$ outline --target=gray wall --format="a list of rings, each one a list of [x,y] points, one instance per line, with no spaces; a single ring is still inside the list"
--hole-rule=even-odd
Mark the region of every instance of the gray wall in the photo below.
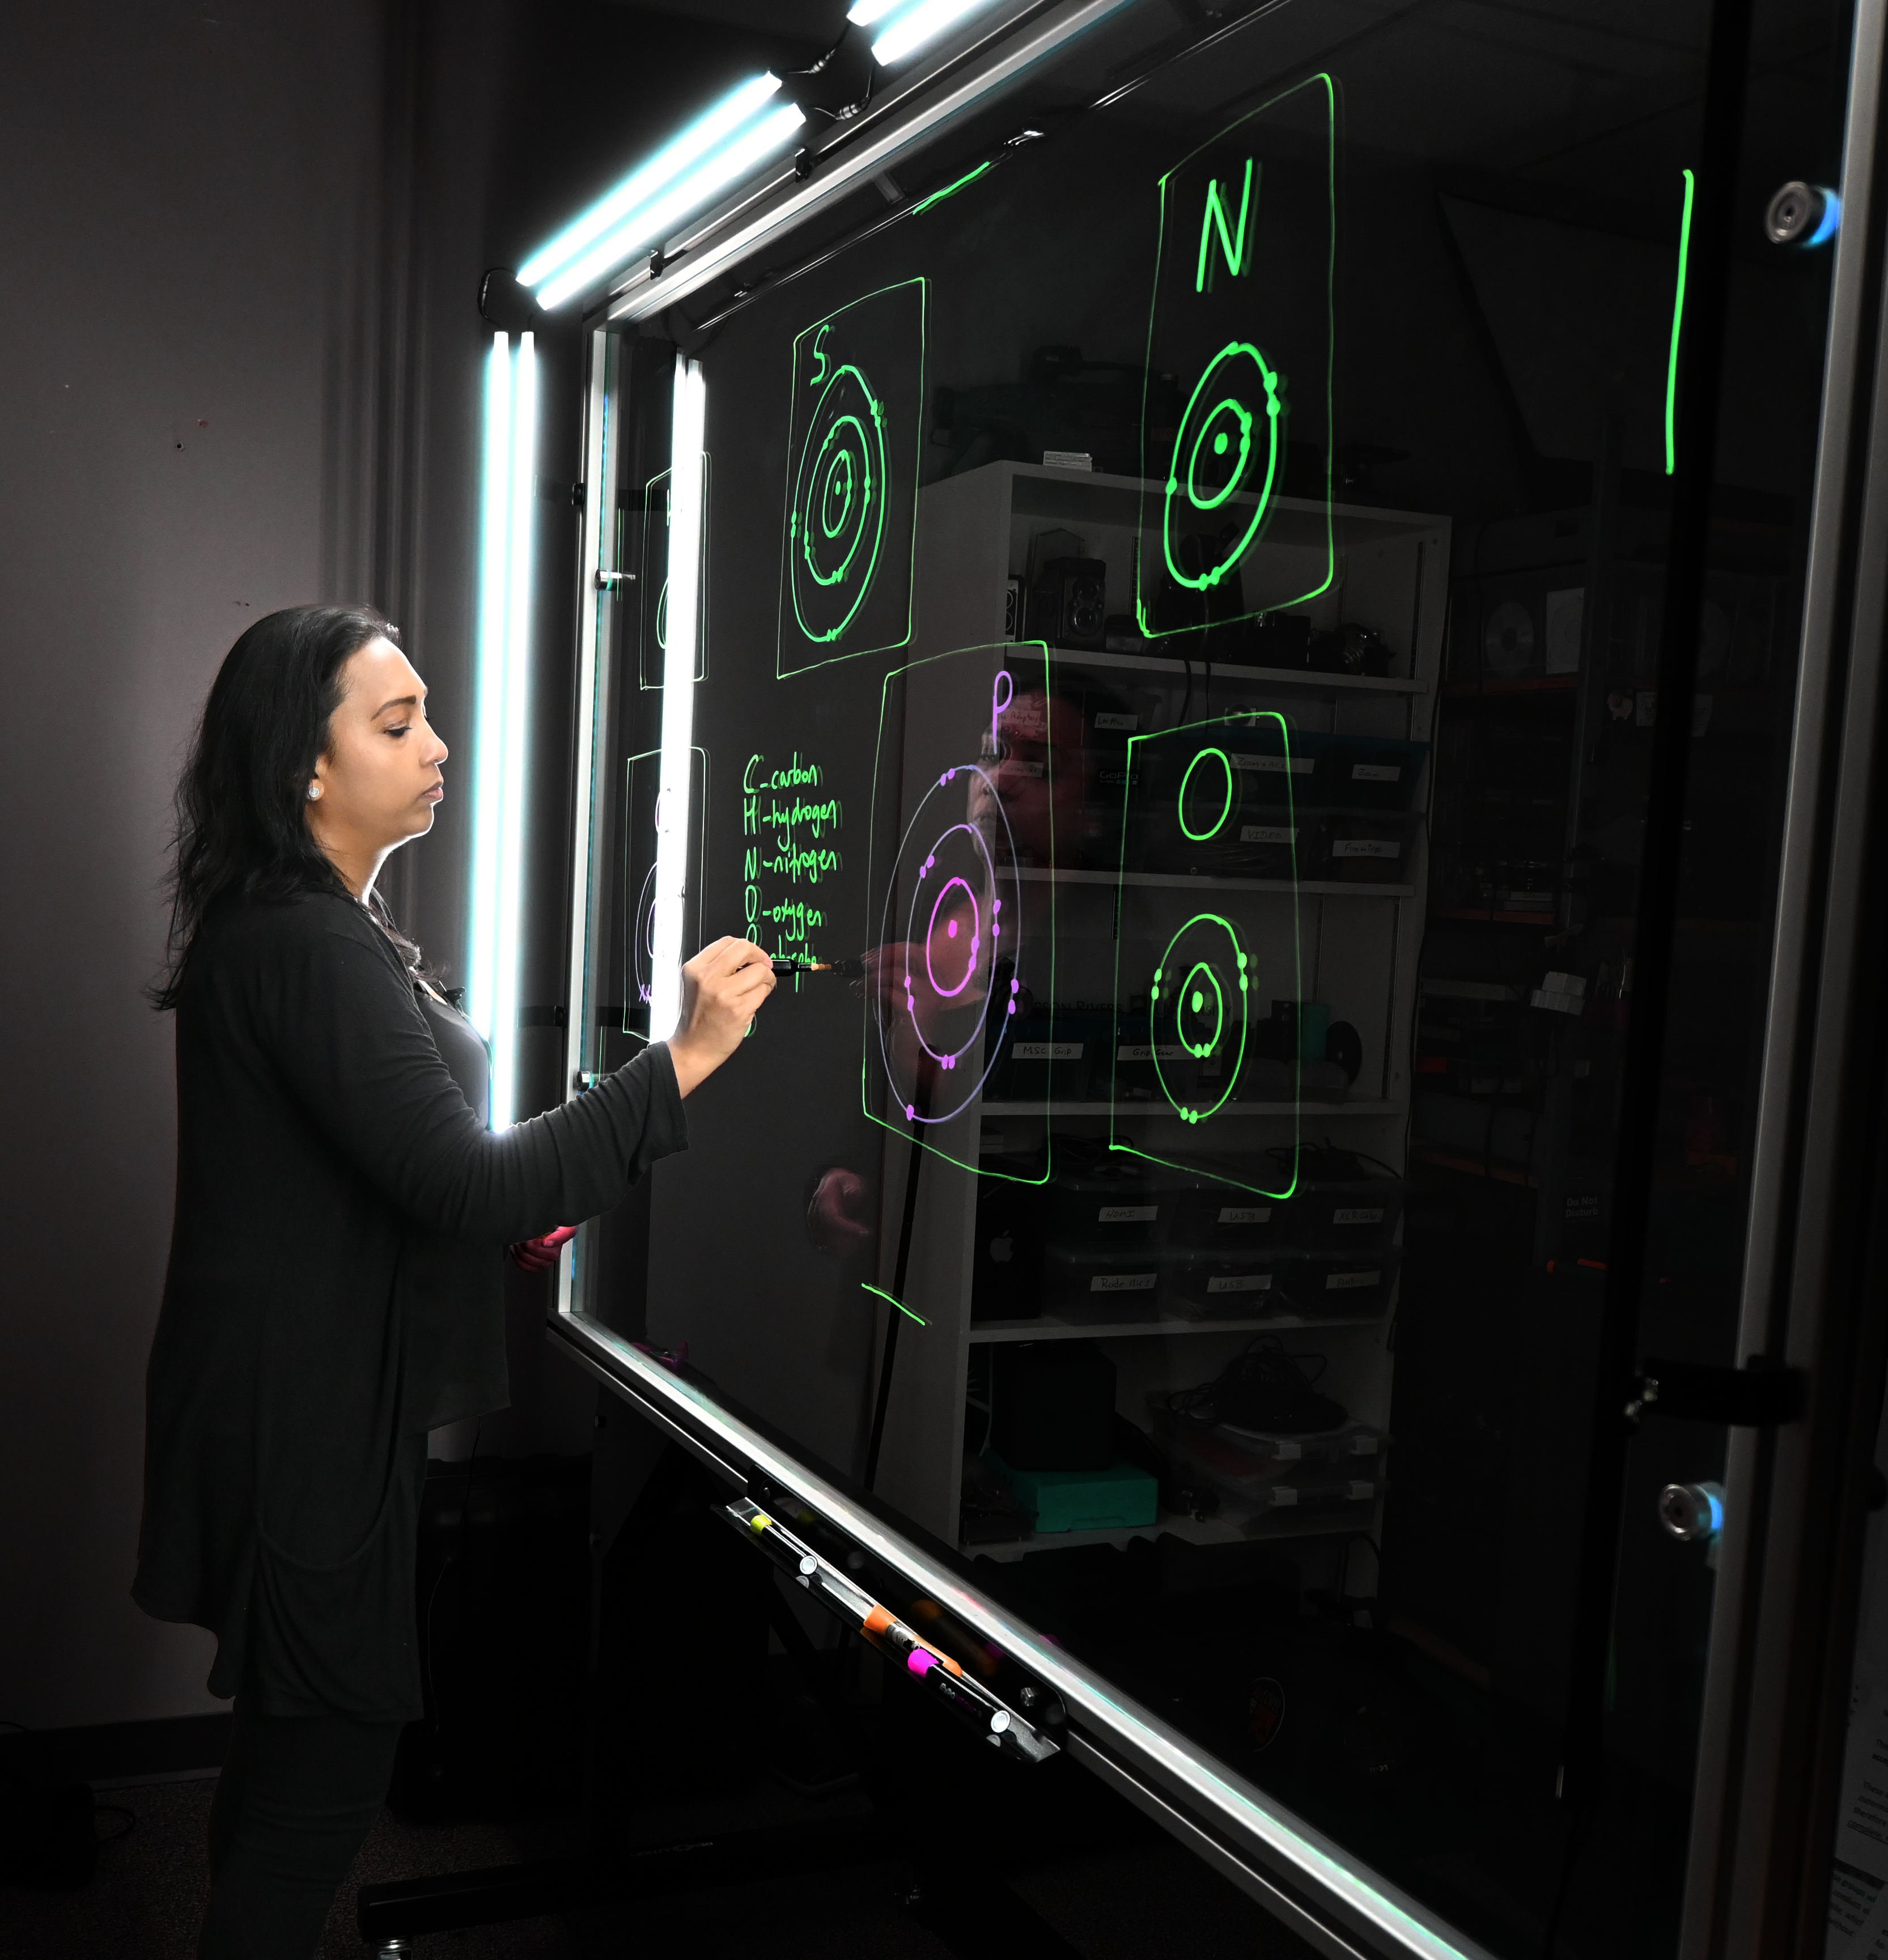
[[[160,880],[170,786],[193,718],[220,657],[246,623],[280,605],[362,594],[450,641],[464,622],[463,463],[476,400],[460,400],[455,364],[476,359],[479,198],[462,196],[417,227],[441,181],[483,182],[478,88],[493,32],[486,7],[456,7],[454,43],[431,58],[444,115],[421,170],[420,18],[368,0],[78,0],[62,7],[0,8],[0,259],[10,274],[0,320],[0,874],[11,929],[0,975],[6,1077],[0,1417],[0,1717],[54,1727],[204,1710],[209,1636],[148,1621],[128,1598],[139,1508],[142,1376],[167,1251],[174,1153],[170,1028],[139,1001],[161,948]],[[456,281],[465,317],[431,364],[414,361],[431,291]]]
[[[400,622],[452,749],[448,800],[433,836],[394,861],[383,888],[450,977],[463,934],[466,776],[480,368],[490,334],[476,310],[480,271],[517,260],[691,110],[763,62],[801,65],[817,46],[744,33],[714,0],[652,14],[603,0],[75,0],[59,8],[0,8],[0,262],[8,271],[0,348],[0,880],[11,930],[0,969],[5,1128],[0,1166],[0,1719],[54,1728],[158,1718],[221,1708],[203,1692],[209,1637],[148,1621],[129,1601],[140,1500],[143,1376],[167,1252],[175,1157],[170,1026],[141,1003],[162,945],[161,880],[171,786],[196,714],[221,656],[248,622],[284,604],[366,598]],[[561,998],[574,517],[543,504],[536,846],[529,999]],[[587,1446],[593,1392],[544,1348],[543,1284],[515,1281],[511,1301],[514,1411],[482,1425],[481,1453]],[[547,322],[546,430],[539,467],[548,487],[576,476],[580,345],[575,321]],[[841,0],[798,0],[780,10],[782,31],[826,34]],[[557,1095],[558,1038],[548,1029],[527,1051],[534,1087]]]

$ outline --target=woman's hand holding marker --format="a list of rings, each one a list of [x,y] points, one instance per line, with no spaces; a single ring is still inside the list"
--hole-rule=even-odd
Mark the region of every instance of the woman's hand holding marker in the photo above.
[[[771,957],[750,941],[722,937],[705,948],[682,967],[682,1008],[668,1047],[681,1094],[686,1096],[738,1048],[754,1017],[777,984]]]

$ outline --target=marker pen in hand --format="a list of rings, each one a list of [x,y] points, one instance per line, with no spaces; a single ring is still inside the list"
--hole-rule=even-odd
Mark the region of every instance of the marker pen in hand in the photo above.
[[[785,978],[801,975],[832,972],[855,978],[863,975],[863,962],[856,959],[830,962],[810,962],[777,956],[771,961],[773,972],[776,978]]]

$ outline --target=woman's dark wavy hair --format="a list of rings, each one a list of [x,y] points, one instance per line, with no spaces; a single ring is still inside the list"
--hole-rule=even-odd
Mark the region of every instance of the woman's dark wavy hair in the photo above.
[[[229,901],[282,902],[314,890],[345,894],[348,889],[309,831],[306,792],[317,758],[329,749],[330,719],[342,695],[342,670],[354,652],[378,637],[397,641],[397,630],[371,606],[295,606],[259,619],[234,644],[212,685],[174,797],[176,827],[167,889],[171,906],[165,969],[148,991],[159,1011],[176,1007],[193,949],[207,919]],[[399,934],[377,897],[372,906],[410,966],[419,966],[419,952]]]

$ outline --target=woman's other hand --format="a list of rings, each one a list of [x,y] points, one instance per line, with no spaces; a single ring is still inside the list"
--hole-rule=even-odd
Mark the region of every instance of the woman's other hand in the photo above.
[[[541,1236],[514,1243],[507,1249],[512,1262],[527,1273],[540,1273],[551,1270],[556,1266],[562,1246],[576,1235],[577,1227],[562,1226]]]
[[[686,1097],[737,1048],[755,1015],[776,985],[769,955],[745,940],[724,937],[702,950],[682,968],[682,1007],[677,1027],[667,1043],[681,1095]]]

